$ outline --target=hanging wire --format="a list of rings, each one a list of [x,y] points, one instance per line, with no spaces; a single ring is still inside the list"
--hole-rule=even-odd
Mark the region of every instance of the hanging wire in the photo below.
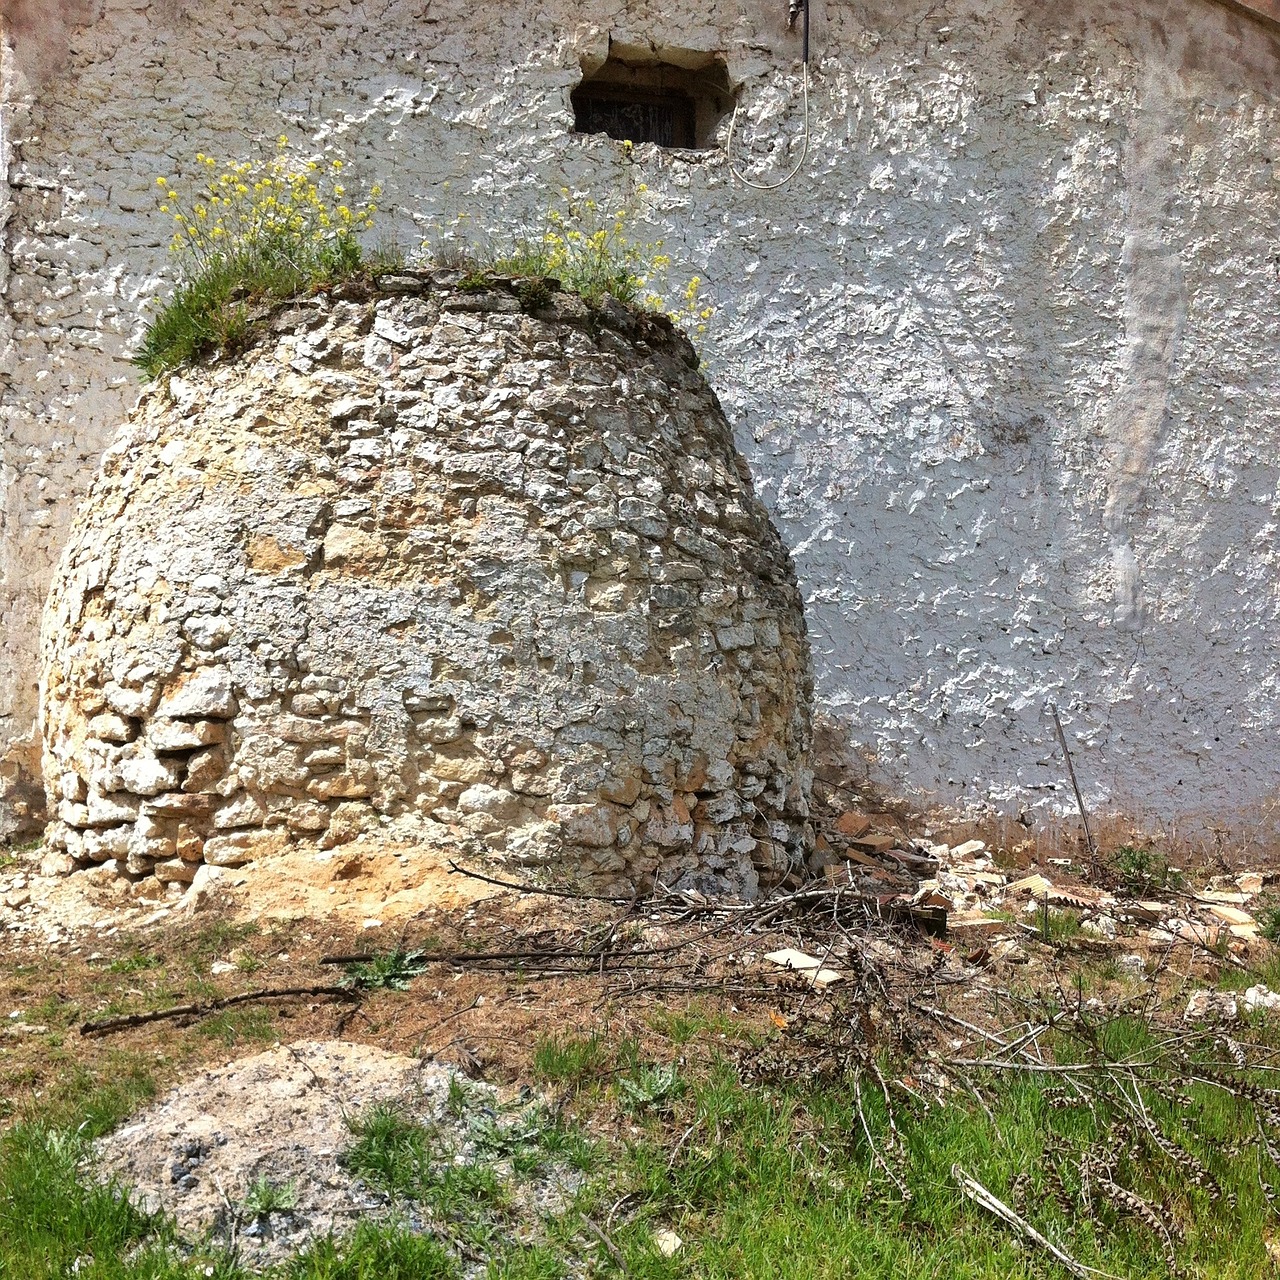
[[[791,0],[789,16],[789,26],[794,27],[797,16],[803,12],[802,87],[804,131],[801,154],[795,164],[782,178],[772,182],[761,182],[751,179],[735,165],[733,157],[733,144],[740,105],[740,101],[735,101],[726,144],[726,156],[731,174],[745,185],[756,190],[769,191],[783,187],[799,172],[807,157],[810,143],[809,70],[809,29],[810,25],[809,0]]]
[[[786,185],[799,171],[806,159],[810,140],[809,99],[809,68],[807,62],[803,66],[802,76],[804,113],[804,134],[802,150],[799,158],[789,172],[779,180],[767,183],[754,180],[742,172],[735,164],[733,158],[733,144],[739,107],[736,103],[732,115],[726,147],[726,153],[731,174],[747,186],[759,190],[767,191],[774,190]]]

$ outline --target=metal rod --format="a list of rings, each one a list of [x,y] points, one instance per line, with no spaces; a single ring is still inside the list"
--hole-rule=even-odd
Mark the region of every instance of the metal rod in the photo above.
[[[810,0],[804,0],[803,7],[802,63],[806,65],[810,62]]]
[[[1091,875],[1095,868],[1097,849],[1090,828],[1086,808],[1077,779],[1067,742],[1056,705],[1051,702],[1048,707],[1053,719],[1080,814],[1090,859],[1090,867]]]

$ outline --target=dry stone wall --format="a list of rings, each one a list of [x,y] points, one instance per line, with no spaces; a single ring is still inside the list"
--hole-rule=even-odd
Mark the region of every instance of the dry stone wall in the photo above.
[[[0,834],[31,806],[39,609],[73,513],[139,384],[126,362],[149,300],[163,289],[165,228],[151,210],[155,176],[180,172],[198,151],[237,156],[281,133],[346,160],[354,180],[384,185],[384,229],[411,246],[464,214],[473,228],[536,221],[559,186],[625,199],[643,182],[644,235],[664,238],[678,282],[698,273],[718,310],[700,347],[757,486],[797,564],[814,652],[818,707],[881,780],[935,802],[1003,807],[1039,824],[1043,810],[1074,805],[1046,702],[1057,703],[1088,802],[1175,826],[1270,837],[1280,762],[1276,567],[1280,559],[1280,292],[1280,48],[1274,28],[1210,0],[814,0],[809,154],[793,183],[765,194],[732,178],[723,150],[667,152],[574,135],[570,93],[615,43],[720,53],[741,93],[739,166],[767,181],[800,156],[799,38],[787,32],[785,0],[726,0],[691,8],[644,0],[479,4],[448,0],[95,0],[7,0],[0,161],[0,750]]]
[[[396,294],[376,300],[314,301],[276,315],[258,348],[151,388],[110,452],[75,524],[45,612],[43,702],[46,777],[57,819],[49,843],[65,850],[63,867],[106,861],[122,875],[190,882],[201,862],[234,866],[301,839],[332,848],[389,815],[433,815],[518,862],[547,864],[605,887],[665,883],[750,894],[801,864],[813,839],[806,819],[812,679],[800,597],[789,557],[759,500],[690,344],[666,323],[611,303],[596,312],[565,293],[528,315],[515,288],[459,289],[456,273],[422,273],[384,281]]]

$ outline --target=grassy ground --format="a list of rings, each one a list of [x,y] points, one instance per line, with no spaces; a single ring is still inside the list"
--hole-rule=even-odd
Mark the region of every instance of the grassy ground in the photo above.
[[[984,1100],[898,1113],[898,1149],[893,1151],[883,1099],[863,1093],[864,1132],[854,1091],[828,1082],[745,1086],[732,1057],[718,1055],[674,1071],[635,1059],[635,1043],[589,1038],[545,1042],[538,1055],[542,1085],[572,1092],[574,1101],[536,1126],[495,1123],[473,1163],[455,1164],[429,1131],[386,1109],[354,1121],[349,1166],[405,1203],[429,1206],[438,1225],[430,1236],[369,1223],[347,1243],[323,1242],[281,1270],[282,1276],[331,1280],[462,1276],[467,1258],[487,1258],[480,1274],[508,1279],[593,1274],[660,1278],[1011,1277],[1064,1274],[1043,1251],[1024,1248],[1016,1236],[963,1197],[951,1170],[958,1164],[1082,1262],[1123,1277],[1170,1275],[1161,1236],[1141,1219],[1099,1202],[1091,1214],[1081,1211],[1071,1170],[1090,1145],[1112,1131],[1086,1108],[1060,1109],[1053,1086],[1027,1072],[989,1089]],[[40,1280],[72,1274],[98,1280],[242,1275],[231,1258],[177,1250],[171,1226],[136,1213],[113,1189],[95,1187],[80,1172],[88,1141],[146,1096],[146,1079],[136,1077],[109,1091],[96,1090],[51,1120],[18,1123],[0,1141],[0,1275]],[[1241,1114],[1217,1089],[1200,1087],[1193,1098],[1199,1136],[1176,1128],[1176,1107],[1160,1119],[1222,1184],[1221,1192],[1192,1186],[1177,1159],[1135,1149],[1123,1156],[1140,1187],[1175,1234],[1173,1252],[1185,1274],[1234,1278],[1269,1274],[1266,1204],[1251,1161],[1220,1157],[1227,1143],[1241,1136]],[[569,1209],[542,1222],[533,1241],[509,1233],[508,1192],[495,1162],[526,1172],[544,1160],[564,1161],[586,1178]],[[1112,1029],[1112,1048],[1120,1060],[1144,1053],[1144,1029],[1136,1023]],[[659,1249],[662,1231],[674,1231],[684,1243],[671,1258]],[[609,1119],[610,1138],[592,1138],[587,1117]],[[871,1154],[889,1151],[883,1166]]]
[[[455,1101],[472,1135],[465,1154],[405,1115],[384,1109],[354,1117],[346,1163],[426,1231],[367,1221],[348,1241],[321,1241],[277,1271],[280,1280],[409,1280],[462,1277],[520,1280],[589,1275],[710,1280],[824,1280],[837,1277],[1055,1277],[1069,1274],[1048,1252],[962,1192],[961,1170],[1079,1263],[1115,1276],[1263,1277],[1274,1273],[1271,1242],[1280,1092],[1271,1093],[1278,1028],[1266,1015],[1194,1035],[1179,1023],[1188,974],[1124,975],[1109,956],[1072,948],[1078,936],[1065,919],[999,980],[957,992],[952,1015],[989,1029],[1050,1023],[1034,1056],[986,1054],[1007,1067],[958,1067],[984,1045],[977,1032],[920,1044],[910,1059],[895,1054],[884,1007],[837,995],[770,1006],[695,998],[623,1012],[599,1005],[597,988],[464,978],[430,989],[433,979],[384,962],[360,1013],[358,1038],[439,1055],[469,1017],[468,1045],[490,1045],[484,1068],[513,1101],[498,1117],[471,1107],[464,1082]],[[4,1043],[0,1075],[11,1113],[0,1141],[0,1278],[142,1280],[244,1279],[236,1258],[179,1239],[173,1224],[138,1213],[116,1189],[97,1186],[88,1167],[89,1143],[197,1063],[255,1051],[270,1040],[339,1033],[338,1009],[244,1008],[100,1042],[79,1040],[75,1021],[111,1009],[139,1011],[270,980],[294,981],[333,939],[219,923],[166,936],[116,940],[110,954],[0,963],[0,1000],[46,1030]],[[1260,952],[1249,970],[1203,960],[1222,989],[1280,983],[1280,965]],[[550,1166],[563,1171],[568,1198],[538,1213],[521,1202],[522,1182]],[[256,1187],[254,1213],[287,1208],[289,1188]]]

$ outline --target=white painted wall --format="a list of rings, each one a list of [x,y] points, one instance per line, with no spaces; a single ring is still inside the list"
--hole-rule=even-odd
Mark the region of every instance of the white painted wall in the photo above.
[[[797,565],[808,604],[821,706],[868,758],[873,775],[929,801],[1015,808],[1064,803],[1063,772],[1044,702],[1057,699],[1090,800],[1138,818],[1269,834],[1280,707],[1280,34],[1213,2],[997,0],[814,0],[811,154],[785,190],[759,193],[731,180],[722,152],[665,155],[572,134],[568,99],[582,58],[599,58],[612,39],[722,51],[743,88],[744,134],[760,177],[790,163],[800,142],[798,40],[786,32],[784,0],[661,6],[645,0],[490,4],[443,0],[300,0],[269,5],[105,0],[65,29],[20,0],[4,65],[6,176],[0,186],[0,741],[23,741],[33,723],[37,610],[76,498],[138,385],[125,360],[163,269],[167,229],[152,207],[155,175],[189,169],[196,150],[237,155],[283,131],[345,154],[355,176],[387,187],[388,225],[408,240],[464,211],[483,224],[530,216],[564,183],[604,198],[646,182],[649,219],[685,276],[700,273],[718,310],[704,341],[708,369]]]

